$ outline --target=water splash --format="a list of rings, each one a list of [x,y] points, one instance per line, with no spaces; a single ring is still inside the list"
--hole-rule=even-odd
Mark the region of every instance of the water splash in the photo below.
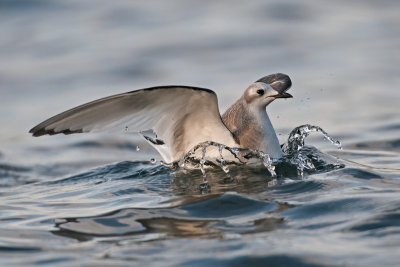
[[[314,132],[318,132],[322,133],[325,139],[329,141],[340,149],[342,149],[340,141],[336,140],[329,136],[329,134],[321,128],[321,127],[308,124],[306,124],[297,127],[293,129],[289,135],[288,139],[288,143],[284,144],[282,148],[284,153],[289,154],[295,153],[297,151],[304,147],[305,143],[304,144],[305,139],[310,133]]]
[[[305,140],[309,135],[310,133],[317,132],[321,132],[325,139],[329,141],[334,145],[338,147],[338,149],[342,149],[340,141],[336,140],[329,136],[329,134],[320,127],[312,125],[306,124],[297,127],[293,129],[289,135],[288,140],[282,147],[283,152],[288,155],[284,158],[293,164],[297,167],[298,174],[302,177],[304,176],[304,171],[315,171],[316,169],[312,160],[314,155],[308,155],[302,152],[302,150],[305,146]]]
[[[200,168],[204,178],[205,176],[206,178],[204,167],[205,162],[206,164],[206,158],[205,160],[207,145],[203,143],[201,146],[201,151]]]
[[[206,171],[207,166],[220,167],[228,176],[230,172],[229,166],[240,165],[257,162],[261,162],[268,171],[269,176],[274,178],[279,176],[276,171],[276,166],[283,165],[295,172],[297,171],[297,175],[303,177],[305,172],[312,172],[318,169],[324,169],[325,164],[330,169],[342,166],[343,165],[326,164],[317,152],[318,150],[311,150],[305,147],[305,140],[310,133],[315,132],[321,132],[325,138],[341,150],[341,145],[339,141],[335,140],[325,131],[320,127],[307,124],[294,128],[288,138],[288,142],[282,146],[282,150],[286,155],[279,159],[273,159],[265,152],[251,149],[234,147],[232,148],[216,142],[210,141],[200,143],[194,147],[185,155],[178,160],[170,164],[163,164],[178,169],[200,169],[203,176],[203,183],[200,187],[201,192],[208,190]],[[215,147],[218,152],[217,157],[215,154],[211,158],[208,148]],[[233,156],[228,160],[224,151]]]
[[[233,164],[244,164],[248,162],[250,158],[255,158],[261,160],[263,164],[267,169],[271,176],[276,176],[274,169],[273,162],[268,154],[261,151],[243,148],[238,148],[236,147],[232,148],[222,144],[216,142],[210,141],[200,143],[193,148],[184,156],[179,160],[174,163],[179,167],[192,167],[200,169],[204,177],[206,177],[205,166],[219,166],[227,175],[230,171],[228,165]],[[219,158],[212,158],[207,159],[207,147],[217,147],[219,154]],[[234,161],[228,161],[224,158],[223,153],[224,150],[228,152],[231,155],[233,155]],[[196,159],[195,154],[201,148],[201,153],[200,159]]]
[[[229,173],[229,169],[222,154],[224,148],[221,144],[220,146],[219,144],[218,149],[220,157],[220,165],[223,171],[228,174]]]
[[[140,147],[138,146],[136,146],[136,151],[140,151]]]
[[[275,170],[275,166],[274,166],[272,161],[269,155],[268,154],[263,152],[264,151],[258,151],[257,149],[256,153],[258,153],[259,158],[261,158],[264,165],[268,170],[273,178],[274,177],[276,176]]]

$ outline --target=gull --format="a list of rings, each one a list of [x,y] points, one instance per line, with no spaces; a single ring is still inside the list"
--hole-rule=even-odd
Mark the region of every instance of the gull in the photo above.
[[[178,160],[187,154],[192,148],[201,143],[211,141],[233,148],[247,148],[262,151],[272,158],[282,158],[283,153],[276,134],[265,108],[276,99],[293,97],[287,91],[292,85],[289,76],[281,73],[275,73],[261,78],[249,86],[241,97],[221,116],[219,110],[217,96],[215,92],[209,89],[187,86],[163,86],[147,88],[102,98],[76,107],[49,118],[28,131],[34,136],[109,131],[123,132],[129,129],[142,135],[160,154],[164,161],[168,163]],[[149,131],[154,132],[155,138],[150,135]]]

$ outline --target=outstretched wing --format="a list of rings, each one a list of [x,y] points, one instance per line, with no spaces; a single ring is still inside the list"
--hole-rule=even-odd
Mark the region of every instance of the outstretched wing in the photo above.
[[[230,131],[225,127],[219,112],[216,93],[208,89],[182,86],[163,86],[144,89],[111,96],[90,102],[61,113],[39,124],[30,130],[33,136],[52,135],[61,133],[68,134],[87,132],[110,131],[118,131],[123,132],[127,130],[137,132],[153,129],[159,139],[163,140],[170,150],[170,158],[163,158],[168,162],[178,159],[200,142],[213,141],[230,146],[237,145]]]

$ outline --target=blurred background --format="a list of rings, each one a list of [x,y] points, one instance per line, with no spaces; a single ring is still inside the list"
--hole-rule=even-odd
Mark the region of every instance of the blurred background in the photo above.
[[[292,78],[294,99],[274,102],[268,109],[276,129],[284,134],[294,127],[304,123],[318,124],[329,132],[339,136],[357,132],[399,118],[400,50],[400,21],[398,1],[345,1],[323,2],[311,0],[301,1],[253,1],[244,3],[240,1],[170,1],[163,3],[156,1],[56,1],[0,0],[0,118],[0,144],[31,139],[27,130],[48,117],[85,102],[109,95],[151,86],[176,84],[206,87],[218,92],[221,113],[239,97],[250,83],[265,75],[277,72],[287,73]]]

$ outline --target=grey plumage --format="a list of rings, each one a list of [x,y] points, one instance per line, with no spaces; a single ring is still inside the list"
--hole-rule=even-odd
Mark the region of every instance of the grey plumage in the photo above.
[[[232,133],[236,141],[240,146],[253,149],[258,149],[262,138],[263,133],[261,127],[257,123],[256,118],[247,112],[246,113],[245,103],[242,97],[236,102],[223,114],[222,119],[225,125]]]
[[[236,141],[243,147],[254,149],[259,149],[259,145],[264,137],[264,130],[260,126],[255,115],[248,112],[249,108],[247,106],[248,104],[245,98],[245,94],[243,96],[227,109],[222,116],[222,119],[227,128],[232,132]],[[292,83],[288,75],[277,73],[260,78],[255,82],[262,82],[270,85],[274,89],[280,93],[283,93],[291,87]]]
[[[264,149],[274,157],[280,157],[282,153],[274,130],[265,111],[265,107],[276,98],[292,96],[284,93],[291,85],[290,77],[280,73],[266,76],[249,86],[242,97],[226,111],[222,118],[219,112],[216,94],[212,90],[201,88],[185,86],[167,86],[155,87],[133,91],[104,98],[87,103],[59,114],[39,124],[30,130],[33,136],[52,135],[61,133],[66,134],[100,131],[111,131],[124,132],[124,129],[128,129],[132,132],[140,132],[152,129],[157,135],[156,139],[144,138],[157,149],[166,162],[176,160],[183,156],[192,148],[201,142],[212,141],[232,147],[240,147],[256,149]],[[260,90],[266,93],[266,98],[258,94]]]

